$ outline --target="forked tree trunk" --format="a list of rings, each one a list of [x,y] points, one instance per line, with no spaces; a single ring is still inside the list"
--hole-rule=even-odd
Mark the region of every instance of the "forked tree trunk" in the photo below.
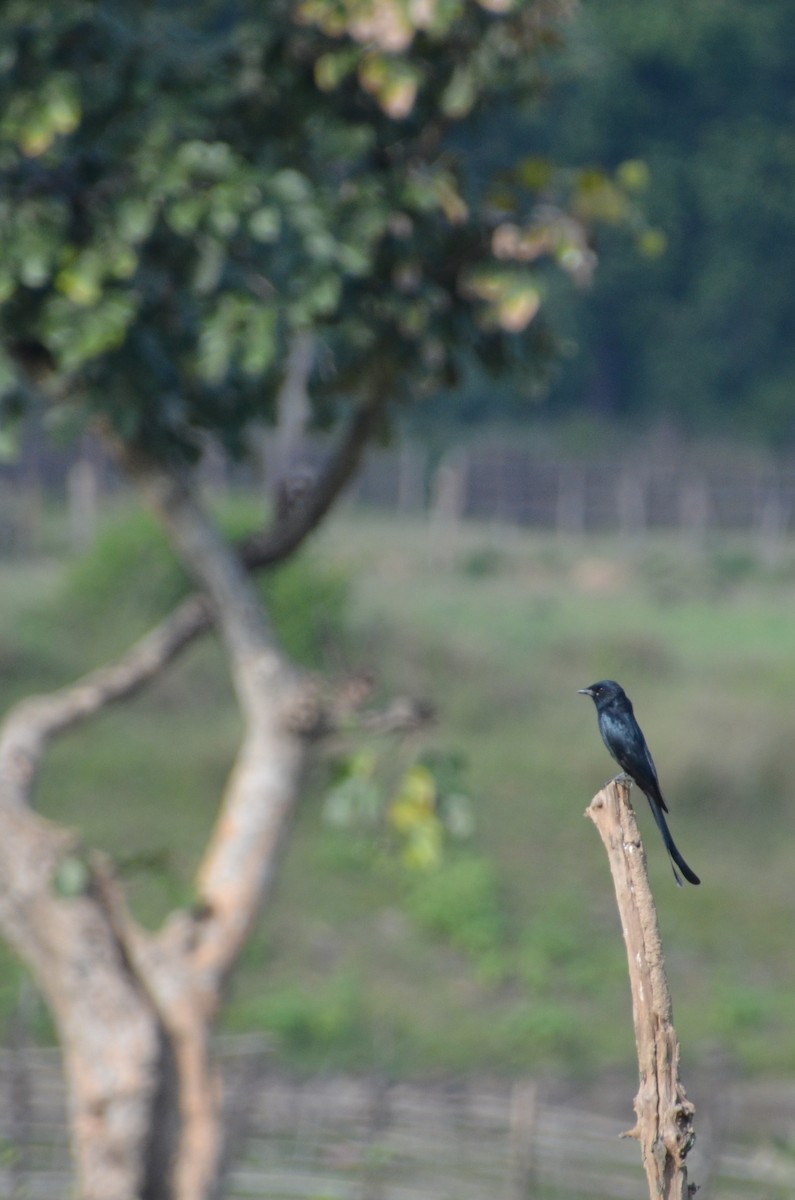
[[[1,794],[3,835],[0,839],[0,875],[4,881],[0,911],[4,932],[33,972],[46,997],[59,1032],[70,1097],[70,1113],[77,1168],[84,1196],[93,1200],[127,1200],[142,1194],[142,1165],[146,1161],[152,1109],[158,1085],[160,1052],[157,1016],[127,964],[100,898],[94,894],[77,846],[67,832],[45,822],[20,804],[25,763],[21,752],[14,763],[3,752]],[[58,895],[57,879],[67,880],[70,870],[75,877],[68,896]],[[8,751],[13,740],[6,735],[2,749]]]
[[[80,1194],[83,1200],[209,1200],[215,1193],[222,1158],[220,1082],[209,1046],[226,982],[274,876],[282,842],[300,791],[307,742],[320,718],[315,692],[282,656],[244,567],[198,506],[188,484],[172,475],[141,471],[137,481],[165,525],[175,549],[200,586],[205,600],[192,599],[119,662],[60,692],[24,702],[9,714],[0,734],[0,920],[4,933],[31,969],[49,1002],[62,1044]],[[37,769],[48,742],[58,733],[149,680],[206,623],[213,619],[225,649],[244,724],[242,743],[227,784],[217,822],[196,878],[197,902],[191,910],[174,912],[159,932],[150,935],[133,921],[108,862],[84,850],[72,833],[41,818],[31,807]]]
[[[287,517],[232,549],[195,501],[189,482],[174,474],[126,463],[163,522],[177,552],[200,588],[120,659],[57,692],[23,701],[8,713],[0,728],[0,930],[31,970],[50,1006],[62,1047],[79,1194],[82,1200],[215,1200],[222,1161],[221,1085],[211,1054],[211,1037],[227,980],[272,883],[299,793],[308,743],[320,730],[322,715],[315,690],[282,656],[247,572],[279,563],[291,555],[323,520],[355,472],[392,390],[387,371],[358,405],[310,493]],[[193,908],[174,912],[156,934],[145,931],[132,918],[108,861],[84,848],[74,832],[41,818],[33,808],[38,770],[51,740],[148,684],[198,636],[214,624],[224,645],[244,724],[243,737],[195,883]]]

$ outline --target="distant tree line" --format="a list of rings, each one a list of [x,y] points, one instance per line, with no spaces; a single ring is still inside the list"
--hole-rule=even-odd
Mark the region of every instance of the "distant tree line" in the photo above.
[[[795,271],[795,134],[792,123],[795,86],[790,7],[782,0],[693,4],[680,0],[583,0],[562,56],[549,67],[552,101],[542,111],[500,118],[498,138],[515,138],[540,157],[626,170],[640,191],[648,222],[632,237],[624,225],[601,226],[595,245],[601,263],[591,286],[556,310],[559,343],[564,350],[540,410],[552,416],[584,411],[599,417],[647,424],[664,419],[690,434],[713,429],[791,449],[795,436],[795,310],[791,284]],[[495,391],[473,373],[466,388],[447,401],[448,415],[468,420],[495,416]],[[526,391],[520,383],[502,388],[496,399],[506,418],[527,414]]]

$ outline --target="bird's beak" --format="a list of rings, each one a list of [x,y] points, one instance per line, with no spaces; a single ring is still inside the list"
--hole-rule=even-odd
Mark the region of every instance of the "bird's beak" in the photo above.
[[[582,689],[578,689],[578,694],[582,694],[587,695],[592,697],[593,693],[591,689],[586,687]]]

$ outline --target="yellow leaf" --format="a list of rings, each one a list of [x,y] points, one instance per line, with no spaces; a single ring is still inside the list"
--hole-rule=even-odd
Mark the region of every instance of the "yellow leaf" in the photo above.
[[[20,142],[23,153],[28,157],[38,157],[49,149],[55,139],[53,129],[41,123],[28,125],[21,133]]]
[[[621,162],[616,171],[616,176],[620,184],[628,191],[639,192],[644,190],[649,186],[650,174],[647,164],[642,159],[632,159]]]
[[[102,293],[101,286],[96,279],[86,274],[79,273],[76,269],[67,268],[59,272],[55,282],[56,288],[67,296],[70,300],[79,305],[87,307],[95,304],[99,299]]]
[[[409,769],[403,778],[400,788],[395,798],[395,803],[405,803],[427,812],[434,811],[436,795],[436,786],[434,777],[427,767],[417,763]]]
[[[442,859],[443,837],[443,830],[441,824],[436,818],[432,818],[412,833],[403,851],[402,858],[405,865],[411,868],[419,870],[429,870],[439,865]]]
[[[655,228],[650,228],[643,231],[638,238],[638,247],[641,254],[649,258],[659,258],[664,254],[667,248],[667,239],[665,234],[662,230]]]
[[[535,288],[526,288],[510,295],[501,301],[497,307],[499,323],[501,327],[511,332],[522,332],[538,313],[541,302],[541,296]]]
[[[388,809],[388,819],[391,826],[399,833],[405,836],[413,836],[417,830],[430,822],[435,822],[436,785],[432,773],[424,766],[417,764],[407,771]]]

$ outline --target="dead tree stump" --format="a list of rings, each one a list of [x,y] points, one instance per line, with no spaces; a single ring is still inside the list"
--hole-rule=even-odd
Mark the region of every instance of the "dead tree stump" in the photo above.
[[[672,1005],[665,972],[657,915],[648,877],[646,860],[627,784],[616,780],[607,784],[594,798],[585,813],[594,822],[607,850],[627,953],[640,1080],[640,1086],[634,1104],[637,1119],[635,1127],[624,1135],[639,1140],[651,1200],[689,1200],[698,1189],[688,1182],[685,1159],[695,1140],[693,1124],[694,1106],[687,1098],[679,1076],[679,1044],[673,1025]]]

